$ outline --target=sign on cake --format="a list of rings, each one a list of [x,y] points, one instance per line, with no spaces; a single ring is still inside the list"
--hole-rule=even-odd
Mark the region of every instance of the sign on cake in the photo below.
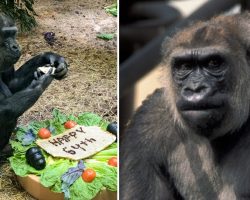
[[[116,136],[108,132],[102,130],[98,127],[94,126],[87,127],[78,125],[70,129],[59,135],[51,137],[48,139],[37,140],[37,145],[44,149],[48,153],[55,157],[62,157],[71,159],[76,160],[83,159],[95,154],[100,151],[104,149],[111,144],[116,140]]]

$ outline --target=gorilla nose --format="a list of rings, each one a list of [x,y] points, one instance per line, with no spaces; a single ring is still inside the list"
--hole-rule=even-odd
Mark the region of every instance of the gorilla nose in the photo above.
[[[13,52],[19,52],[20,50],[20,48],[18,44],[12,44],[10,47]]]
[[[198,85],[194,87],[187,87],[183,88],[182,93],[183,98],[188,101],[193,102],[198,102],[211,95],[212,94],[212,90],[211,87],[208,87],[204,85]]]
[[[12,52],[12,54],[15,59],[19,59],[20,55],[21,57],[21,52],[20,48],[18,44],[12,44],[11,46],[10,44],[10,49]]]

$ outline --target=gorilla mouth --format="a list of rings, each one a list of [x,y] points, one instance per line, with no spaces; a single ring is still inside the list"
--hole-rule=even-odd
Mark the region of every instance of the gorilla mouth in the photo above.
[[[205,99],[198,102],[194,102],[186,101],[181,100],[177,102],[177,106],[179,110],[180,113],[185,121],[192,127],[194,127],[202,129],[209,129],[214,127],[218,125],[218,124],[222,119],[225,114],[226,103],[223,100],[223,98],[211,98],[209,99]]]
[[[222,101],[218,101],[218,99],[214,99],[206,100],[208,99],[197,102],[183,101],[178,101],[177,104],[177,108],[181,111],[202,111],[218,109],[224,107],[224,102]]]

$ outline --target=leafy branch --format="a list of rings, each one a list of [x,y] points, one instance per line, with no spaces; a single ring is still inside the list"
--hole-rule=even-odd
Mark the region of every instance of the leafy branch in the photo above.
[[[19,25],[22,32],[30,31],[31,29],[37,25],[35,18],[36,13],[33,8],[34,2],[34,0],[1,0],[0,3],[0,11],[13,18]]]

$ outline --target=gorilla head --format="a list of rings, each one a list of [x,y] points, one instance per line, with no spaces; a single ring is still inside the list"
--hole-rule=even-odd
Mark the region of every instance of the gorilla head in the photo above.
[[[17,28],[15,25],[14,21],[10,18],[3,14],[0,14],[0,28],[1,26],[0,33],[0,51],[2,55],[1,54],[0,61],[0,67],[1,65],[0,71],[4,71],[8,69],[8,67],[16,63],[21,55],[20,48],[16,40]]]
[[[199,133],[207,136],[211,139],[236,130],[246,121],[249,115],[249,95],[250,90],[248,89],[250,69],[249,64],[248,44],[243,40],[247,38],[240,34],[246,34],[244,24],[240,24],[242,32],[238,31],[239,26],[238,19],[231,17],[218,17],[208,22],[201,22],[179,33],[170,41],[166,41],[163,46],[163,52],[165,56],[166,66],[166,72],[167,100],[177,121],[184,127],[193,129]],[[164,48],[169,50],[164,52]]]
[[[144,101],[143,105],[139,108],[131,121],[120,146],[120,157],[121,161],[120,196],[122,200],[135,199],[192,199],[196,200],[205,199],[231,200],[240,199],[249,199],[250,184],[249,180],[250,172],[249,168],[250,162],[249,154],[250,150],[250,88],[250,24],[250,14],[246,13],[242,15],[226,16],[219,16],[208,21],[196,23],[176,34],[172,39],[165,42],[162,47],[165,64],[165,78],[164,89],[157,90]]]

